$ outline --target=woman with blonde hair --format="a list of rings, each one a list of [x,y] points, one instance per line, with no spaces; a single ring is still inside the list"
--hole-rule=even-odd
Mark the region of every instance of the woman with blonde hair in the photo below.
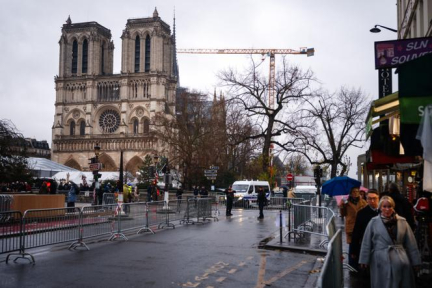
[[[370,267],[371,281],[371,287],[415,287],[415,281],[412,267],[418,268],[421,263],[421,258],[414,235],[405,218],[400,216],[395,213],[395,202],[390,196],[383,196],[380,201],[378,207],[380,211],[379,215],[371,219],[366,229],[362,243],[359,260],[359,264],[364,268]]]

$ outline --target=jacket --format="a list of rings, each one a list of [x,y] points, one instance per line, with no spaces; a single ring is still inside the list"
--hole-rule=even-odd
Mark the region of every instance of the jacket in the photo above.
[[[345,217],[345,224],[346,240],[349,245],[351,242],[351,238],[355,223],[357,214],[358,211],[366,206],[367,206],[367,202],[359,197],[359,200],[356,205],[349,201],[345,204],[344,202],[340,207],[340,214]]]

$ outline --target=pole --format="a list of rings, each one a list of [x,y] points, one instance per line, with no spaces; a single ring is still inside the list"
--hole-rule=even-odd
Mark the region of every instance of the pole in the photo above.
[[[291,206],[292,204],[290,200],[288,203],[289,204],[288,209],[288,240],[290,243],[291,229]]]
[[[120,161],[119,178],[119,183],[118,185],[119,193],[122,193],[123,191],[123,150],[121,150],[120,153]]]
[[[282,210],[280,210],[279,213],[279,220],[280,224],[279,222],[280,230],[280,243],[284,242],[281,240],[283,239],[282,236],[283,229],[282,222]]]

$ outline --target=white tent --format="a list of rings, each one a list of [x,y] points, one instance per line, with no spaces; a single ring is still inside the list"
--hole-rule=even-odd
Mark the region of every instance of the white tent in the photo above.
[[[93,181],[94,177],[92,172],[86,172],[78,171],[76,172],[59,172],[52,176],[52,178],[58,181],[62,179],[67,179],[67,174],[69,174],[69,180],[72,181],[78,185],[82,183],[82,177],[85,176],[86,180],[90,186]],[[113,180],[117,181],[119,178],[119,172],[98,172],[103,176],[99,179],[103,181],[108,180]]]

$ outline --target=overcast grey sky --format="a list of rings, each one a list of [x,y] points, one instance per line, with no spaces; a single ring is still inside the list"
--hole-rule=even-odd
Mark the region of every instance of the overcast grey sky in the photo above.
[[[121,34],[128,18],[150,17],[156,6],[161,18],[171,26],[175,7],[178,48],[285,48],[315,47],[315,57],[291,55],[287,58],[305,69],[312,69],[324,88],[333,91],[342,86],[359,87],[373,100],[377,98],[378,82],[377,72],[374,68],[373,45],[375,41],[392,40],[396,38],[396,33],[384,30],[378,34],[369,33],[375,23],[396,29],[396,0],[212,0],[139,0],[113,0],[109,1],[93,0],[77,0],[73,1],[55,0],[0,0],[0,102],[0,118],[12,120],[24,136],[48,141],[51,147],[51,128],[53,123],[55,94],[53,77],[58,74],[59,47],[58,42],[61,35],[61,28],[69,14],[73,23],[95,21],[111,30],[115,47],[114,62],[114,72],[119,74],[121,62]],[[181,86],[212,93],[217,84],[215,73],[230,66],[247,67],[248,59],[247,55],[190,55],[178,54]],[[367,147],[349,152],[355,166],[357,154],[364,152]],[[357,169],[353,166],[349,176],[354,176]],[[395,90],[397,78],[393,78]]]

